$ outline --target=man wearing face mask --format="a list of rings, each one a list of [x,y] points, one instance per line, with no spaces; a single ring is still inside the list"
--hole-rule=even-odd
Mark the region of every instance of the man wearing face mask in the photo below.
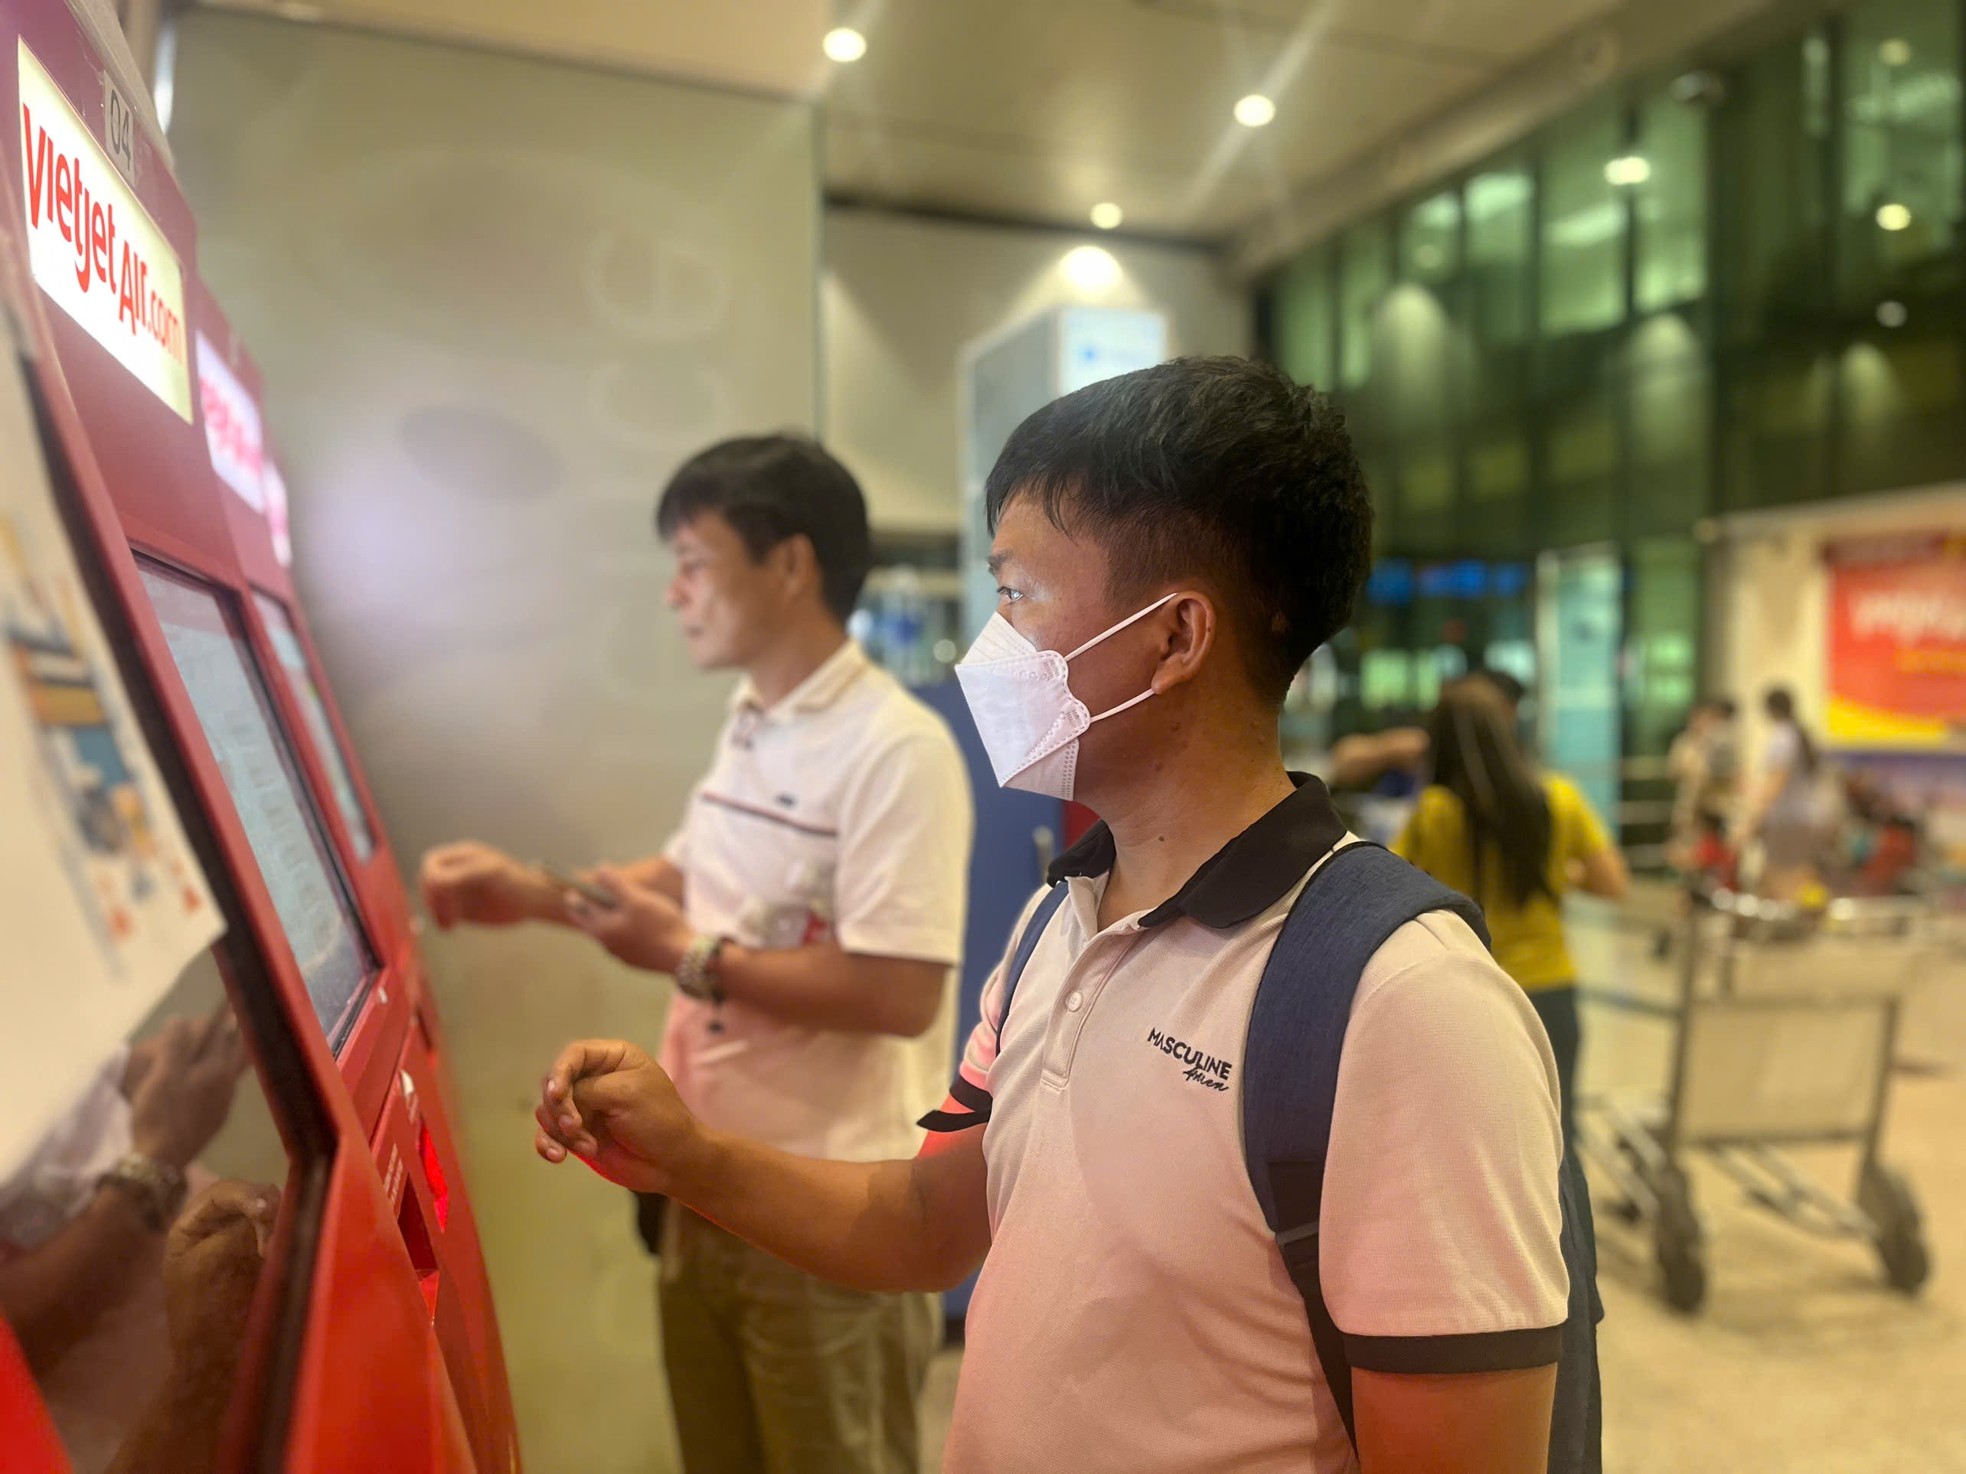
[[[1533,1011],[1441,889],[1345,833],[1321,784],[1286,773],[1279,757],[1278,714],[1293,672],[1346,622],[1369,565],[1371,511],[1341,415],[1273,368],[1235,359],[1187,359],[1099,383],[1040,409],[1011,436],[986,486],[1001,604],[958,672],[1000,782],[1086,802],[1104,821],[1057,861],[989,985],[956,1080],[914,1159],[851,1166],[779,1152],[704,1124],[645,1053],[622,1041],[582,1041],[562,1051],[543,1088],[535,1147],[548,1162],[576,1154],[610,1179],[662,1190],[808,1272],[863,1287],[946,1287],[981,1262],[945,1467],[954,1474],[1418,1471],[1511,1474],[1596,1465],[1555,1457],[1551,1412],[1572,1321],[1554,1061]],[[1250,1126],[1274,1124],[1245,1081],[1280,1082],[1268,1012],[1272,954],[1293,964],[1327,951],[1358,958],[1330,1033],[1302,1033],[1304,1064],[1341,1039],[1312,1213],[1298,1218],[1302,1162],[1271,1155],[1268,1189],[1255,1191]],[[1384,891],[1427,887],[1412,912],[1383,909]]]
[[[940,1100],[954,1043],[953,965],[960,959],[972,817],[965,768],[947,725],[871,662],[844,629],[872,559],[863,495],[849,472],[815,443],[788,435],[728,440],[697,455],[676,473],[657,507],[657,529],[677,557],[669,598],[699,668],[744,672],[714,758],[674,836],[659,856],[587,872],[573,894],[535,868],[478,843],[447,845],[425,857],[423,894],[438,924],[544,921],[579,927],[624,961],[676,977],[661,1057],[697,1119],[786,1151],[848,1163],[907,1156],[923,1138],[916,1119]],[[917,1398],[942,1329],[940,1307],[929,1294],[848,1289],[804,1275],[690,1212],[670,1210],[655,1235],[661,1245],[661,1329],[679,1438],[689,1474],[916,1474]]]

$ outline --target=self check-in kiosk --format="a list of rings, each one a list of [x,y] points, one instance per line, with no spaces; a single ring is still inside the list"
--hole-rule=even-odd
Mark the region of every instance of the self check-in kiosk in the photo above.
[[[291,1163],[225,1439],[227,1469],[512,1471],[519,1459],[495,1315],[457,1145],[442,1040],[398,870],[294,592],[284,487],[270,459],[257,370],[196,273],[195,227],[158,138],[62,0],[22,0],[0,18],[0,93],[10,101],[18,147],[1,156],[0,297],[11,310],[63,514],[135,706],[228,926],[215,952]]]

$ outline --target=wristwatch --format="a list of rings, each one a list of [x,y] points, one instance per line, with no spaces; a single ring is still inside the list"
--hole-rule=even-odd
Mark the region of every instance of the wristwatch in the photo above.
[[[694,938],[679,960],[674,976],[678,988],[688,997],[720,1004],[725,1001],[725,995],[716,975],[717,960],[722,948],[730,939],[722,934],[706,933]]]
[[[187,1180],[182,1170],[173,1165],[134,1151],[125,1155],[97,1183],[112,1186],[132,1197],[146,1226],[155,1232],[166,1232],[181,1210],[187,1193]]]

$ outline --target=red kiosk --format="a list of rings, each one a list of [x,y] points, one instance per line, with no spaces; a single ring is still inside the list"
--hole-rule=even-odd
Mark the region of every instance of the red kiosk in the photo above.
[[[195,225],[153,138],[61,0],[8,7],[6,82],[22,147],[3,165],[7,279],[0,291],[24,325],[49,459],[75,543],[147,734],[229,926],[215,950],[292,1164],[226,1435],[228,1469],[513,1471],[519,1458],[495,1315],[457,1150],[439,1032],[398,870],[325,682],[288,570],[283,489],[266,456],[257,371],[195,273]]]

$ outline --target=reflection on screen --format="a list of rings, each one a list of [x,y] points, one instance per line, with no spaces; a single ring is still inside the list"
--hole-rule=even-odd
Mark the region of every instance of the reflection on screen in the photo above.
[[[371,830],[351,780],[342,749],[336,739],[301,646],[286,609],[278,601],[256,591],[255,598],[291,690],[326,767],[338,808],[347,826],[359,861],[370,860],[374,848]]]
[[[214,753],[329,1043],[339,1046],[375,969],[316,816],[311,811],[294,762],[275,723],[272,706],[245,644],[213,591],[160,568],[146,565],[141,571],[173,655]]]

